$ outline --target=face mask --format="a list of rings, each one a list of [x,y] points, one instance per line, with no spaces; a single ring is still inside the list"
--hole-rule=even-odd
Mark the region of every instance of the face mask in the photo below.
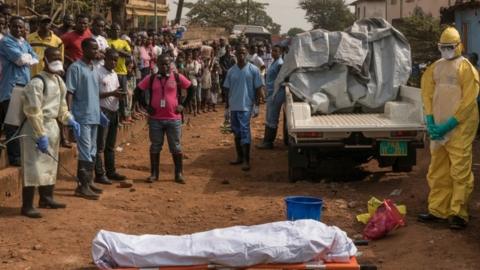
[[[443,49],[440,50],[441,54],[441,57],[444,59],[449,60],[455,58],[455,50]]]
[[[62,61],[58,60],[51,62],[46,61],[49,70],[54,73],[59,73],[64,71],[63,66],[63,65]]]

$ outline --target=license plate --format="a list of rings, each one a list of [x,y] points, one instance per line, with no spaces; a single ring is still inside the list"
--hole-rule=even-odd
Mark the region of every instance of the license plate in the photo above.
[[[381,141],[380,144],[380,156],[407,156],[408,154],[408,142],[404,141]]]

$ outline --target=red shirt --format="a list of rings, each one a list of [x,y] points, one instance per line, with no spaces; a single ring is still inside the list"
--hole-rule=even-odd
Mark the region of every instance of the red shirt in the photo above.
[[[156,77],[153,82],[152,91],[151,106],[155,111],[154,115],[150,116],[151,118],[159,120],[181,120],[181,114],[176,113],[175,111],[178,104],[177,86],[175,77],[173,72],[171,72],[169,77],[167,78],[164,77],[160,79]],[[144,91],[150,89],[150,77],[153,75],[148,75],[138,84],[138,88]],[[179,78],[180,88],[184,89],[188,89],[190,87],[191,83],[186,77],[179,73]]]
[[[70,58],[71,62],[75,62],[83,57],[83,52],[81,46],[82,41],[87,38],[91,38],[92,34],[90,30],[88,29],[81,35],[80,35],[75,31],[69,32],[64,34],[61,38],[63,42],[64,46],[65,53],[65,57]]]

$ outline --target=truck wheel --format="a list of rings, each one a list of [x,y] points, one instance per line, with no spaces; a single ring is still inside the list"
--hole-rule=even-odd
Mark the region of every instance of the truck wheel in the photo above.
[[[285,111],[283,111],[283,137],[284,145],[287,146],[289,145],[289,138],[288,131],[287,120]]]
[[[294,183],[300,180],[303,180],[304,178],[304,173],[303,175],[304,170],[303,168],[297,167],[290,167],[289,165],[288,177],[290,182]]]
[[[401,162],[398,162],[398,160],[393,164],[392,169],[392,171],[395,172],[411,172],[413,166],[409,164],[401,164]]]

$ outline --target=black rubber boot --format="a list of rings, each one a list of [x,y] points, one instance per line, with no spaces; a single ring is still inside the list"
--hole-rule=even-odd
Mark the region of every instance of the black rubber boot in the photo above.
[[[449,224],[449,228],[452,230],[462,230],[466,228],[467,226],[467,221],[458,216],[450,216],[448,220]]]
[[[54,185],[48,185],[46,186],[39,186],[38,188],[40,197],[39,202],[39,208],[48,208],[53,209],[66,208],[66,204],[56,202],[53,198]]]
[[[179,153],[180,154],[173,154],[172,157],[174,162],[175,170],[175,182],[181,184],[186,184],[185,180],[183,176],[183,154]]]
[[[146,182],[150,183],[154,183],[154,182],[159,180],[159,173],[160,157],[160,153],[150,153],[151,172],[151,176],[147,178]]]
[[[23,187],[22,192],[22,203],[21,214],[30,218],[40,218],[42,217],[41,213],[36,210],[33,205],[34,195],[35,191],[35,187]]]
[[[107,185],[112,185],[112,181],[111,181],[107,178],[105,174],[105,170],[103,165],[103,161],[101,155],[97,155],[95,162],[95,178],[94,182],[97,183]]]
[[[79,160],[78,163],[77,174],[78,182],[78,186],[75,191],[75,196],[76,196],[91,200],[97,200],[99,199],[99,195],[95,193],[90,189],[90,184],[89,186],[90,181],[93,177],[93,175],[91,171],[89,171],[90,166],[91,162]]]
[[[429,213],[422,213],[417,216],[417,221],[424,223],[443,223],[447,222],[447,219],[437,217]]]
[[[271,128],[267,126],[265,126],[265,129],[264,138],[261,144],[257,145],[257,148],[260,149],[264,150],[269,149],[273,149],[274,147],[274,142],[276,137],[277,131],[277,129],[275,128]]]
[[[242,146],[243,154],[244,158],[241,169],[244,171],[249,171],[250,169],[250,144],[245,144],[243,145]]]
[[[233,165],[239,165],[243,163],[244,157],[241,143],[241,139],[240,137],[236,137],[234,138],[235,144],[235,146],[237,157],[235,161],[231,161],[230,164]]]
[[[94,193],[101,194],[103,193],[103,190],[95,185],[94,182],[94,175],[96,160],[97,159],[93,158],[93,162],[88,162],[88,166],[89,180],[89,186],[90,188]]]

